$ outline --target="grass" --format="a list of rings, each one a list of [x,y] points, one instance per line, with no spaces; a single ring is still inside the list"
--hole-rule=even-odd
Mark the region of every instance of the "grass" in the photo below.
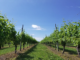
[[[11,52],[15,51],[15,49],[14,45],[11,44],[10,48],[7,43],[4,47],[6,48],[2,48],[0,51],[0,55],[6,54]],[[18,45],[17,50],[21,49],[20,48],[20,45]],[[24,46],[27,47],[27,44]],[[22,47],[23,49],[23,46]]]
[[[32,48],[24,53],[19,54],[19,56],[18,57],[13,59],[14,60],[64,60],[62,58],[54,54],[49,50],[48,51],[47,47],[42,45],[43,44],[39,44],[37,45],[36,45]]]
[[[77,54],[77,49],[75,48],[65,47],[65,51],[69,53],[70,54],[78,55]],[[60,45],[59,48],[59,50],[63,51],[61,50],[63,50],[63,46]],[[53,45],[51,46],[55,48],[55,46]]]
[[[8,43],[7,45],[6,43],[4,46],[4,48],[9,47]],[[11,44],[10,43],[10,47],[14,46],[15,45]]]

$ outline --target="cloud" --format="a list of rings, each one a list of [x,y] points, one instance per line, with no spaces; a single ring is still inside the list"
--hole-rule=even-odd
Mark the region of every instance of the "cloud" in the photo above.
[[[34,28],[36,30],[44,30],[46,29],[39,27],[41,26],[35,25],[33,23],[32,28]]]
[[[34,37],[36,40],[40,42],[43,38],[39,37]]]

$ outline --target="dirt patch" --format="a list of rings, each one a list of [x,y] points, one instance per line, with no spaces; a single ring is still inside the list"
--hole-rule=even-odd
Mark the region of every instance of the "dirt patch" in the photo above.
[[[19,50],[18,49],[16,55],[15,52],[11,52],[0,56],[0,60],[10,60],[12,58],[16,57],[21,53],[23,53],[28,50],[34,46],[36,45],[32,45],[30,46],[23,49],[25,50],[22,49],[21,51]]]
[[[63,55],[61,50],[58,50],[60,51],[55,50],[55,48],[45,45],[47,48],[55,54],[61,57],[65,60],[80,60],[80,57],[79,59],[78,55],[69,54],[68,52],[64,52],[64,53]]]

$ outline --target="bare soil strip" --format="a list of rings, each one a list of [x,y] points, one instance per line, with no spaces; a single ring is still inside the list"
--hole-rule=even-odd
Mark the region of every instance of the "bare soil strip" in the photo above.
[[[24,53],[26,51],[30,49],[34,46],[36,45],[32,45],[30,46],[23,49],[25,50],[22,49],[21,51],[19,50],[18,49],[16,55],[15,52],[11,52],[0,56],[0,60],[9,60],[11,58],[17,57],[20,53]]]
[[[60,51],[55,50],[55,48],[45,45],[47,48],[55,54],[56,54],[66,60],[80,60],[80,57],[79,59],[78,55],[69,54],[68,52],[65,52],[63,55],[61,50],[58,50]]]

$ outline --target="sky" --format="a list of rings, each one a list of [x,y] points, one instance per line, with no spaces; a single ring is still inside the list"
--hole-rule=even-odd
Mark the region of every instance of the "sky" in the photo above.
[[[66,23],[71,22],[76,22],[80,20],[80,0],[0,0],[0,12],[2,15],[6,15],[7,18],[12,21],[15,25],[16,32],[17,31],[21,32],[22,25],[24,25],[24,28],[22,29],[26,30],[24,31],[33,37],[38,41],[41,41],[45,36],[49,36],[55,29],[55,24],[60,28],[63,24],[63,20],[67,21],[66,22]]]

